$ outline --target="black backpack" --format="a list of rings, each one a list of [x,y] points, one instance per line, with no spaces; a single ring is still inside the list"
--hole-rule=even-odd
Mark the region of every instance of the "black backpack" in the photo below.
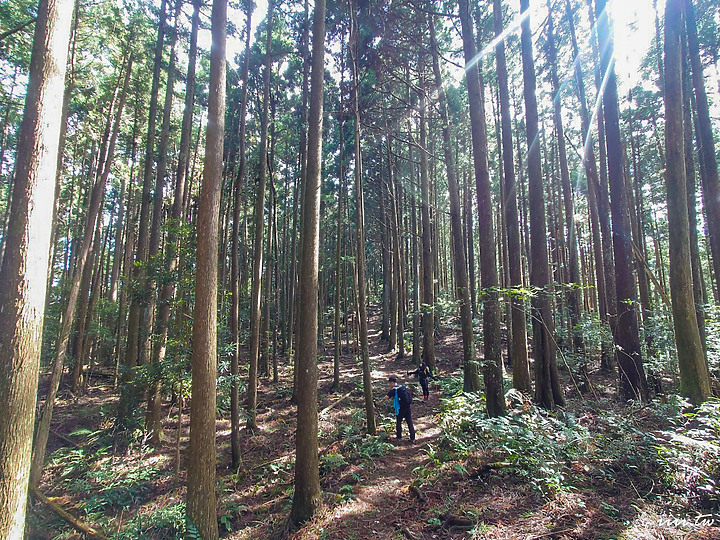
[[[399,403],[401,408],[412,404],[412,394],[407,387],[401,385],[397,387],[396,391]]]

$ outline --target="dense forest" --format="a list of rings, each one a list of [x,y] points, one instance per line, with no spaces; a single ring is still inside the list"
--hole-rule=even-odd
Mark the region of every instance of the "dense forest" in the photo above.
[[[256,0],[13,0],[0,2],[0,539],[253,538],[720,539],[720,4],[715,0]],[[412,410],[418,435],[395,437],[405,410]],[[411,390],[412,406],[400,398],[391,378]]]

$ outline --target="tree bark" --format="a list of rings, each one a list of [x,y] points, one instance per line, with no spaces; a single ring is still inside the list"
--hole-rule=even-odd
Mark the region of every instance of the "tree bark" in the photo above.
[[[569,278],[567,296],[574,352],[581,352],[584,348],[582,334],[579,327],[581,315],[582,295],[582,282],[578,257],[578,247],[573,196],[568,165],[564,128],[562,118],[561,95],[561,88],[558,75],[557,54],[551,0],[547,0],[548,10],[548,39],[547,43],[548,51],[548,61],[550,65],[550,75],[553,92],[553,120],[557,145],[565,216]]]
[[[689,244],[690,240],[686,187],[684,147],[682,76],[683,0],[667,0],[665,11],[664,54],[665,75],[664,94],[666,124],[665,128],[666,170],[665,176],[667,191],[670,268],[670,280],[673,320],[680,375],[680,393],[695,405],[699,405],[710,396],[709,374],[696,318]]]
[[[231,360],[231,458],[233,470],[237,470],[242,461],[240,442],[240,407],[239,384],[240,333],[240,315],[239,311],[241,290],[240,285],[240,212],[242,204],[242,185],[245,177],[246,159],[246,124],[251,30],[252,26],[252,9],[248,9],[246,16],[245,56],[242,71],[242,83],[239,126],[239,164],[233,196],[233,226],[231,256],[231,298],[230,321],[233,350]]]
[[[301,255],[298,280],[298,331],[296,369],[298,378],[297,398],[298,402],[296,444],[295,489],[290,519],[296,524],[310,520],[322,503],[319,475],[318,444],[317,377],[318,277],[320,230],[320,197],[321,189],[323,102],[325,27],[325,0],[316,0],[313,21],[312,67],[308,127],[308,146],[306,176],[302,210]]]
[[[23,118],[19,134],[12,204],[0,274],[0,361],[0,458],[0,538],[23,538],[39,365],[52,222],[48,219],[54,206],[58,147],[59,143],[62,104],[71,23],[73,14],[73,0],[43,0],[39,3]]]
[[[219,537],[215,494],[216,472],[216,444],[215,429],[216,407],[218,234],[223,155],[225,111],[227,1],[213,0],[211,23],[212,38],[208,100],[208,123],[205,148],[205,161],[198,213],[197,234],[198,239],[195,302],[193,317],[192,386],[189,451],[187,490],[187,518],[204,540],[215,540]]]
[[[431,214],[430,209],[431,202],[430,191],[426,113],[427,104],[424,86],[424,64],[420,62],[419,69],[421,80],[419,111],[420,137],[419,141],[421,193],[421,235],[422,252],[421,256],[422,266],[422,316],[423,344],[422,359],[434,372],[436,366],[435,360],[434,295],[434,268],[435,260],[433,247]]]
[[[703,191],[703,205],[707,219],[707,228],[711,250],[716,289],[714,293],[716,298],[720,297],[720,230],[720,181],[712,126],[699,47],[694,7],[692,0],[684,0],[684,6],[689,52],[697,115],[698,135],[700,146],[701,175]]]
[[[361,122],[359,104],[358,43],[357,0],[348,0],[350,15],[349,51],[351,60],[353,113],[354,119],[354,152],[355,156],[354,173],[356,205],[356,242],[357,310],[359,346],[362,359],[363,383],[366,417],[366,428],[368,435],[376,435],[376,421],[373,397],[368,338],[366,296],[365,223],[362,156],[361,149]]]

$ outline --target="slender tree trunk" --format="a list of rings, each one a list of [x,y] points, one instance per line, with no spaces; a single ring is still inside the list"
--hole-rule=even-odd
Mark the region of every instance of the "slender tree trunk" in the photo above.
[[[158,148],[158,158],[153,203],[153,211],[148,250],[148,261],[156,261],[160,252],[161,236],[161,227],[163,215],[164,189],[166,183],[167,163],[167,153],[170,131],[170,123],[176,73],[176,62],[175,53],[178,30],[178,19],[180,12],[181,3],[177,1],[174,14],[175,28],[171,34],[170,57],[168,68],[160,138]],[[148,304],[141,335],[141,347],[144,351],[143,356],[156,367],[164,355],[164,350],[157,342],[153,350],[153,328],[155,324],[155,314],[157,303],[157,275],[151,275],[147,281]],[[160,443],[162,436],[162,419],[161,402],[162,398],[160,373],[158,369],[155,376],[149,385],[145,423],[145,431],[151,443],[157,447]],[[164,328],[154,328],[155,334],[163,332]]]
[[[502,149],[505,197],[506,195],[504,221],[506,225],[509,257],[509,288],[521,288],[523,284],[522,274],[520,225],[518,215],[517,192],[513,151],[511,115],[504,40],[500,39],[496,47],[496,62],[500,101]],[[533,390],[530,377],[527,344],[527,334],[524,302],[518,294],[511,297],[511,328],[512,340],[509,347],[513,369],[513,388],[529,393]],[[503,32],[502,0],[493,0],[494,28],[495,35],[499,36]]]
[[[240,407],[239,384],[240,330],[240,316],[239,311],[241,290],[240,275],[240,262],[239,258],[240,250],[240,212],[242,204],[242,187],[245,176],[246,160],[246,125],[249,67],[252,9],[248,9],[246,17],[245,54],[242,73],[242,86],[240,102],[239,137],[239,164],[233,197],[233,226],[231,256],[231,300],[230,321],[233,349],[231,360],[231,457],[233,470],[237,470],[242,461],[240,443]]]
[[[11,210],[0,274],[0,356],[0,437],[0,538],[23,538],[39,365],[52,223],[48,220],[54,206],[58,147],[61,127],[61,109],[57,104],[62,103],[73,6],[73,0],[41,0],[38,8],[23,119],[20,127]]]
[[[583,350],[583,339],[579,326],[581,314],[582,296],[582,283],[578,258],[578,247],[573,196],[568,165],[564,128],[562,119],[561,96],[561,88],[558,75],[554,25],[550,0],[547,0],[548,6],[548,44],[548,61],[550,65],[550,74],[553,91],[553,117],[558,153],[566,225],[567,229],[567,244],[569,279],[569,289],[567,295],[568,305],[572,330],[573,348],[577,353]]]
[[[583,140],[582,158],[588,185],[588,206],[590,217],[593,253],[595,260],[595,280],[600,320],[609,324],[609,314],[604,257],[599,209],[600,186],[595,155],[593,138],[590,129],[590,116],[588,110],[581,64],[578,60],[575,64],[575,78],[581,110],[581,128]],[[566,0],[566,12],[571,34],[573,53],[573,58],[579,58],[579,51],[570,1]],[[603,343],[601,355],[601,367],[605,370],[611,369],[610,352],[607,346]]]
[[[274,0],[269,0],[268,5],[263,84],[263,110],[261,120],[260,160],[254,218],[254,228],[252,282],[250,313],[250,349],[249,370],[246,407],[248,417],[247,422],[248,429],[253,430],[257,427],[256,421],[258,366],[260,344],[261,314],[260,304],[261,294],[263,259],[262,251],[263,243],[265,197],[267,178],[267,164],[270,90],[270,79],[272,67],[272,33],[274,6]]]
[[[423,346],[422,359],[431,369],[435,371],[434,300],[434,267],[435,261],[432,237],[432,227],[430,207],[430,191],[427,136],[426,108],[427,108],[423,74],[424,67],[421,61],[419,68],[421,80],[419,111],[420,137],[419,141],[421,193],[421,236],[422,252],[421,256],[422,266],[422,314]]]
[[[212,10],[212,38],[208,100],[208,123],[205,148],[205,163],[201,188],[197,228],[198,235],[195,304],[193,315],[192,390],[190,425],[189,455],[187,489],[187,521],[193,525],[204,540],[215,540],[219,537],[215,494],[216,472],[216,445],[215,428],[216,406],[218,234],[224,136],[227,4],[225,0],[214,0]]]
[[[608,175],[610,184],[614,258],[615,266],[615,282],[617,297],[617,321],[615,325],[615,336],[616,352],[620,375],[620,390],[623,399],[647,400],[647,383],[644,371],[639,339],[638,322],[635,306],[636,302],[636,285],[631,265],[632,255],[630,242],[631,232],[624,187],[622,166],[623,154],[619,123],[619,111],[616,76],[612,58],[614,47],[612,40],[608,15],[605,8],[606,0],[596,0],[596,5],[601,56],[601,71],[607,75],[603,95],[603,105],[608,163]]]
[[[670,279],[673,319],[680,375],[680,393],[695,405],[699,405],[710,396],[709,374],[697,322],[693,292],[692,271],[689,246],[690,242],[686,186],[684,151],[682,76],[683,0],[667,0],[665,12],[664,55],[665,75],[664,96],[666,125],[665,129],[666,173],[670,266]]]
[[[448,187],[450,202],[451,235],[454,260],[456,297],[460,300],[460,315],[463,344],[463,356],[464,376],[463,389],[467,392],[480,390],[480,381],[474,347],[474,339],[472,325],[472,318],[468,282],[468,274],[462,238],[462,226],[460,212],[459,190],[452,152],[452,144],[448,119],[446,98],[440,71],[437,44],[433,20],[429,17],[431,48],[436,88],[438,95],[442,127],[444,155],[447,171]]]
[[[312,67],[308,129],[308,144],[306,177],[302,209],[303,215],[303,226],[301,236],[301,255],[299,271],[298,320],[298,331],[296,369],[298,376],[298,416],[296,438],[295,488],[290,519],[296,524],[310,520],[322,503],[319,475],[318,446],[317,379],[318,274],[320,231],[320,202],[322,162],[323,86],[324,78],[325,10],[325,0],[316,0],[313,21]]]
[[[345,147],[344,140],[344,95],[341,91],[340,98],[340,111],[338,119],[339,139],[339,175],[337,221],[336,238],[334,316],[334,350],[333,373],[333,391],[338,391],[340,387],[341,328],[341,314],[342,260],[344,212],[343,202],[344,198],[345,166],[344,153]],[[344,63],[341,70],[341,78],[344,83]]]
[[[697,321],[704,352],[707,359],[707,339],[705,327],[705,305],[707,301],[707,295],[700,255],[697,212],[696,173],[694,158],[692,111],[692,88],[691,77],[687,64],[683,68],[683,107],[684,149],[686,172],[686,192],[689,223],[690,247],[693,281],[693,288]],[[684,57],[688,56],[687,43],[685,40],[683,44]]]
[[[558,377],[554,336],[554,329],[549,288],[551,284],[548,262],[546,222],[536,95],[536,80],[532,47],[532,39],[529,16],[522,19],[521,30],[523,77],[527,143],[528,147],[528,192],[530,203],[530,232],[532,265],[530,277],[530,284],[538,289],[532,300],[533,316],[533,345],[535,365],[535,400],[544,407],[550,409],[557,405],[562,405],[564,401]],[[529,8],[529,0],[521,0],[521,13],[525,13]]]
[[[175,180],[173,205],[171,209],[168,235],[166,243],[166,267],[169,274],[173,275],[178,269],[178,233],[182,223],[183,197],[186,185],[194,103],[195,78],[195,66],[197,54],[197,36],[199,24],[200,0],[194,0],[193,5],[193,13],[184,108],[181,130],[181,136]],[[171,279],[164,283],[160,291],[155,329],[157,335],[153,361],[158,364],[164,360],[167,352],[167,342],[172,298],[175,294],[175,281]],[[159,437],[160,415],[158,387],[151,392],[148,407],[148,420],[147,431]],[[169,77],[168,85],[172,84]],[[166,100],[170,94],[166,94]],[[162,132],[165,133],[165,125]]]
[[[361,149],[361,123],[359,105],[358,43],[357,6],[357,0],[348,0],[350,15],[350,28],[349,47],[352,75],[352,92],[354,123],[354,149],[355,159],[354,172],[356,204],[356,267],[357,315],[360,353],[362,357],[363,385],[364,392],[367,429],[368,435],[376,435],[376,421],[373,397],[368,338],[366,296],[365,223],[362,158]]]
[[[597,195],[602,248],[603,254],[602,260],[604,265],[603,270],[605,285],[606,311],[607,322],[614,333],[617,320],[617,296],[615,275],[615,266],[611,225],[611,214],[608,190],[607,149],[606,144],[605,123],[602,111],[598,105],[594,111],[597,117],[599,152],[599,172],[597,188]],[[602,95],[602,80],[599,57],[598,32],[594,30],[591,34],[591,41],[593,53],[595,85],[599,96]],[[601,357],[601,367],[608,372],[613,368],[610,351]],[[597,29],[596,21],[591,0],[586,0],[591,27]],[[591,141],[590,136],[586,136],[590,141]],[[595,179],[589,177],[589,181]]]

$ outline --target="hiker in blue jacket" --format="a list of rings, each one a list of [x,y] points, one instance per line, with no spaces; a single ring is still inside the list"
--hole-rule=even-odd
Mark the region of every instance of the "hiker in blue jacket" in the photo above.
[[[417,375],[422,388],[423,392],[424,401],[427,401],[429,396],[429,390],[428,379],[434,379],[434,376],[432,374],[432,370],[427,366],[425,362],[421,362],[418,368],[414,371],[406,373],[409,375]]]
[[[411,410],[412,397],[408,389],[402,385],[398,385],[396,376],[390,376],[388,380],[389,384],[389,390],[387,393],[387,397],[393,400],[394,409],[396,416],[396,439],[402,439],[402,421],[406,420],[410,436],[411,443],[415,443],[415,430],[413,424]]]

